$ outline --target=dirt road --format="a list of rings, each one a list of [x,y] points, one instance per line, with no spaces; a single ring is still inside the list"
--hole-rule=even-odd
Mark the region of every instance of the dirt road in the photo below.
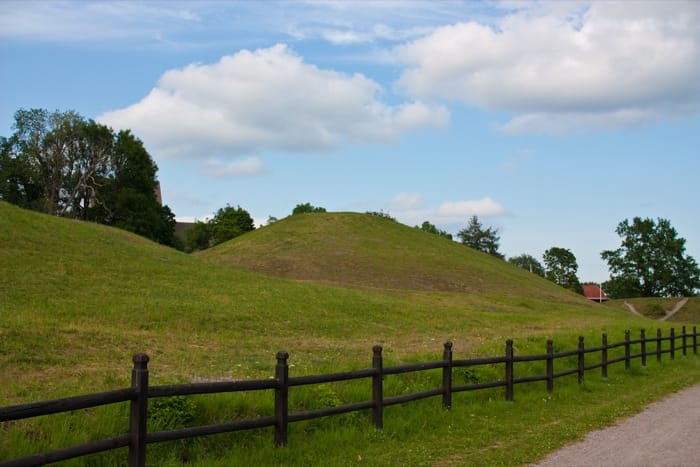
[[[583,467],[602,467],[606,466],[625,467],[661,467],[700,466],[700,385],[697,385],[652,404],[643,412],[622,421],[618,425],[589,433],[583,441],[563,448],[533,466],[544,467],[576,466]]]

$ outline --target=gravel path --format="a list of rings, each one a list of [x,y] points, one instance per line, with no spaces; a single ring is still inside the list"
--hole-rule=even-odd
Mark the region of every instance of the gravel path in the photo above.
[[[601,467],[605,466],[626,467],[665,467],[700,466],[700,384],[674,394],[649,406],[643,412],[621,421],[618,425],[589,433],[583,441],[564,447],[533,466],[542,467]]]

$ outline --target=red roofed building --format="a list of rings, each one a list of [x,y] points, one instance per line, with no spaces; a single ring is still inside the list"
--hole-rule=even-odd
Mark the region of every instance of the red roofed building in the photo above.
[[[583,285],[583,293],[585,297],[589,299],[600,303],[601,302],[609,300],[609,299],[605,293],[598,285],[592,284]]]

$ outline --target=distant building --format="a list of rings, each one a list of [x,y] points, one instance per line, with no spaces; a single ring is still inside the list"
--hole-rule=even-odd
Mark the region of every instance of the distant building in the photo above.
[[[162,198],[160,182],[156,180],[156,184],[154,189],[156,197],[158,203],[162,206]]]
[[[593,301],[599,302],[603,302],[609,300],[609,299],[605,293],[598,285],[592,284],[582,285],[583,289],[583,293],[585,297]]]

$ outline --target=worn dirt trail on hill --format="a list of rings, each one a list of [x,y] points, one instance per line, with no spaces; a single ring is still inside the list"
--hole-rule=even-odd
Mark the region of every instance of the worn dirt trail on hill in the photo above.
[[[589,433],[583,441],[567,446],[552,454],[532,467],[557,467],[561,466],[574,467],[603,467],[607,466],[624,467],[652,467],[700,466],[700,384],[674,394],[651,405],[642,412],[626,419],[611,427]]]

